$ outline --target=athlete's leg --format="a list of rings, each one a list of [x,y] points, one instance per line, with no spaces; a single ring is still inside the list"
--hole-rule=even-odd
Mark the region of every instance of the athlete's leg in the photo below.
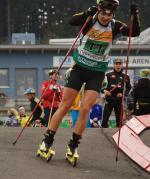
[[[96,100],[97,97],[101,88],[101,84],[104,78],[104,73],[98,73],[87,70],[82,74],[82,76],[85,81],[83,82],[86,82],[85,86],[85,90],[80,108],[79,117],[76,124],[74,131],[72,135],[72,137],[69,142],[68,145],[67,155],[72,153],[72,155],[76,154],[78,145],[80,142],[81,137],[86,127],[88,120],[89,113],[92,106],[95,104]]]
[[[62,101],[59,108],[58,109],[54,114],[51,119],[50,123],[48,127],[48,129],[44,135],[45,135],[45,136],[41,145],[40,144],[40,149],[37,151],[41,151],[46,154],[47,154],[50,149],[51,145],[52,146],[54,139],[54,137],[58,127],[59,127],[60,123],[67,112],[70,108],[78,92],[78,91],[67,87],[64,89],[64,93]]]
[[[86,71],[85,78],[86,81],[85,90],[84,96],[80,107],[79,117],[74,131],[76,133],[74,134],[82,135],[82,134],[86,127],[88,121],[89,113],[91,108],[95,103],[101,88],[101,85],[104,78],[104,73],[98,73],[91,71]]]
[[[88,120],[89,113],[92,106],[96,101],[97,95],[98,97],[98,92],[97,92],[93,90],[86,90],[84,94],[84,95],[80,108],[79,117],[76,124],[74,131],[72,135],[72,137],[69,142],[68,145],[67,154],[71,155],[71,154],[73,155],[77,148],[79,143],[81,142],[79,141],[81,138],[82,134],[86,127]]]
[[[75,129],[75,133],[79,135],[83,135],[82,134],[86,127],[88,120],[89,113],[91,108],[94,104],[96,101],[97,95],[98,97],[98,92],[91,90],[86,90],[84,94],[83,100],[80,107],[79,117],[77,121]]]
[[[49,130],[56,131],[60,124],[63,118],[66,114],[68,110],[69,110],[73,103],[76,96],[77,96],[78,92],[77,90],[71,88],[65,87],[63,95],[63,98],[59,107],[52,117],[51,120],[50,125],[48,127]]]
[[[66,83],[63,94],[63,98],[59,107],[52,117],[50,122],[48,126],[48,129],[45,134],[45,137],[42,142],[39,149],[38,148],[37,154],[47,159],[56,153],[51,149],[51,147],[53,143],[55,134],[63,118],[71,107],[83,83],[83,80],[79,77],[83,76],[78,72],[78,70],[73,69],[75,70],[71,70],[66,80]]]
[[[45,134],[45,138],[44,138],[39,150],[41,151],[48,152],[53,143],[55,134],[63,118],[72,105],[83,83],[83,82],[80,78],[81,75],[80,74],[77,70],[73,69],[75,70],[71,70],[67,78],[66,84],[64,89],[63,98],[59,107],[52,117],[50,123],[48,127],[48,129]]]

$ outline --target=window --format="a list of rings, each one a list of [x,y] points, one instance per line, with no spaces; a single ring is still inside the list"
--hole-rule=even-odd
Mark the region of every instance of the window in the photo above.
[[[25,98],[24,93],[25,89],[32,87],[33,88],[37,91],[37,70],[35,69],[16,69],[16,98],[19,99]]]
[[[8,87],[9,85],[9,70],[7,69],[0,69],[0,87]]]

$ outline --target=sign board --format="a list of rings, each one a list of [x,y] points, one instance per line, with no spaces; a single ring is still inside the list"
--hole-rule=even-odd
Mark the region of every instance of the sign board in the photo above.
[[[130,68],[139,67],[150,67],[150,56],[130,56],[129,59],[129,68],[132,67]],[[109,65],[107,66],[112,67],[113,65],[113,60],[117,58],[122,59],[123,63],[124,61],[124,67],[127,59],[127,57],[125,56],[111,56],[110,58]]]
[[[140,68],[143,67],[150,67],[150,56],[130,56],[129,59],[129,68],[140,67]],[[64,60],[64,56],[53,56],[53,67],[59,67],[63,60]],[[122,59],[124,63],[124,67],[127,59],[127,57],[125,56],[111,56],[109,61],[109,65],[107,66],[112,67],[113,67],[113,60],[117,58]],[[74,62],[72,56],[68,56],[66,60],[63,65],[63,67],[70,67],[72,66]]]
[[[53,56],[53,67],[59,67],[63,61],[65,56]],[[74,64],[73,57],[72,56],[68,56],[64,63],[62,67],[70,67]]]
[[[35,43],[35,33],[12,33],[12,44],[13,44],[17,45],[16,44],[20,45],[18,44],[22,45],[26,45],[26,44],[30,45],[34,45]]]

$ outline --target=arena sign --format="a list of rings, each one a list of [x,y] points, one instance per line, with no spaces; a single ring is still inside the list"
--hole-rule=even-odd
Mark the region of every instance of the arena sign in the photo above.
[[[129,67],[150,67],[150,56],[130,56],[129,59]],[[124,63],[124,65],[125,65],[127,58],[126,56],[111,56],[109,62],[109,67],[112,67],[113,65],[113,60],[117,58],[122,59]]]
[[[130,56],[129,59],[129,68],[132,67],[150,67],[150,56]],[[64,56],[53,56],[53,67],[59,67],[63,60],[64,60]],[[126,56],[111,56],[109,61],[109,65],[107,66],[112,67],[113,67],[113,60],[117,58],[119,58],[123,60],[124,64],[125,67],[125,63],[127,58]],[[66,60],[63,65],[63,67],[71,67],[73,64],[74,63],[73,60],[72,56],[68,56]]]

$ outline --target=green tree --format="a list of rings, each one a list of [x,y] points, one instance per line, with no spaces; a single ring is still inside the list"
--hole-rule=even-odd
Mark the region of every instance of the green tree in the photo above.
[[[68,24],[70,17],[75,13],[83,11],[87,9],[91,6],[96,4],[95,0],[31,0],[9,0],[10,6],[10,29],[11,33],[31,32],[36,34],[37,39],[41,41],[41,43],[47,43],[49,38],[64,38],[75,37],[79,31],[79,27],[73,27]],[[7,9],[8,3],[7,5],[8,0],[0,0],[0,43],[4,42],[6,38],[7,40],[8,34],[7,28],[8,22],[8,13]],[[142,0],[133,0],[138,4],[140,12],[141,26],[142,31],[150,26],[149,20],[148,19],[150,15],[150,1],[148,0],[140,1]],[[123,21],[129,25],[129,16],[131,0],[120,0],[120,6],[116,14],[116,18]],[[42,22],[40,18],[44,18],[44,12],[47,12],[47,23],[41,26],[41,22]],[[46,3],[46,7],[43,6],[44,3]],[[41,9],[43,12],[40,12]]]

